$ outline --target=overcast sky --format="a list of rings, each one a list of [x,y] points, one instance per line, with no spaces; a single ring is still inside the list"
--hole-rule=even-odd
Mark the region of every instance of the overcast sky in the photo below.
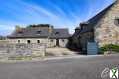
[[[0,35],[7,35],[11,33],[14,29],[15,25],[20,25],[24,27],[26,27],[23,25],[34,24],[43,24],[41,23],[51,24],[55,26],[55,28],[69,28],[71,34],[72,32],[73,34],[75,27],[77,27],[79,23],[85,21],[89,19],[93,16],[98,13],[106,7],[113,3],[115,1],[113,0],[0,0],[1,4],[0,5]]]

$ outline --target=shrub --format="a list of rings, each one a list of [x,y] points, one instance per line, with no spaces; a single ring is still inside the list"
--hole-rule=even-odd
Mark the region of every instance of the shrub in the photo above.
[[[108,45],[104,45],[104,46],[100,48],[100,53],[103,54],[105,53],[103,52],[110,51],[119,52],[119,45],[111,44],[106,44]]]

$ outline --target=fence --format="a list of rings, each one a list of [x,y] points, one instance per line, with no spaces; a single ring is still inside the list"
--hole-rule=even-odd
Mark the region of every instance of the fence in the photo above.
[[[45,54],[46,49],[46,45],[44,44],[0,44],[0,54],[5,54],[6,53],[10,55],[20,55],[24,56],[29,55],[42,56],[46,55]]]

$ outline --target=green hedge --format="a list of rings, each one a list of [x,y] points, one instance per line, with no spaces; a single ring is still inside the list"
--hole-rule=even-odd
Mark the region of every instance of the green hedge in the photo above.
[[[110,51],[119,52],[119,45],[111,44],[106,44],[108,45],[104,45],[104,46],[100,48],[100,53],[103,54],[104,54],[105,51]]]

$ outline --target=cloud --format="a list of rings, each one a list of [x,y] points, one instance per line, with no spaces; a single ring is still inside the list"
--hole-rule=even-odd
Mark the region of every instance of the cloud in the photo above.
[[[23,0],[15,0],[10,2],[9,0],[6,4],[5,2],[6,5],[3,6],[6,6],[5,10],[7,10],[5,11],[9,13],[7,14],[13,15],[11,16],[18,18],[14,20],[22,21],[20,22],[24,21],[28,21],[26,20],[30,21],[27,19],[30,19],[31,20],[35,18],[40,20],[41,19],[45,20],[43,18],[53,19],[57,19],[59,17],[55,14],[54,14],[46,9],[42,7],[39,5],[39,6],[32,4],[27,3],[22,1]]]
[[[77,27],[80,22],[85,21],[93,16],[98,12],[108,5],[112,3],[111,2],[110,0],[102,0],[104,1],[98,0],[93,0],[93,2],[90,0],[39,0],[39,2],[36,0],[3,0],[0,9],[0,28],[3,28],[1,29],[0,30],[0,34],[4,31],[10,31],[11,33],[12,28],[16,25],[25,25],[32,24],[47,23],[52,24],[57,26],[55,27],[68,27],[72,34],[72,32],[76,26]],[[45,4],[41,3],[44,2]],[[31,1],[33,2],[28,2]]]
[[[39,5],[39,6],[32,4],[31,4],[21,1],[18,2],[23,5],[27,10],[29,12],[33,15],[33,13],[39,14],[40,17],[40,14],[45,15],[50,18],[57,18],[57,16],[51,12],[44,8]]]
[[[14,27],[9,25],[0,25],[0,28],[3,28],[1,29],[0,30],[0,35],[5,36],[10,34],[14,29]]]

